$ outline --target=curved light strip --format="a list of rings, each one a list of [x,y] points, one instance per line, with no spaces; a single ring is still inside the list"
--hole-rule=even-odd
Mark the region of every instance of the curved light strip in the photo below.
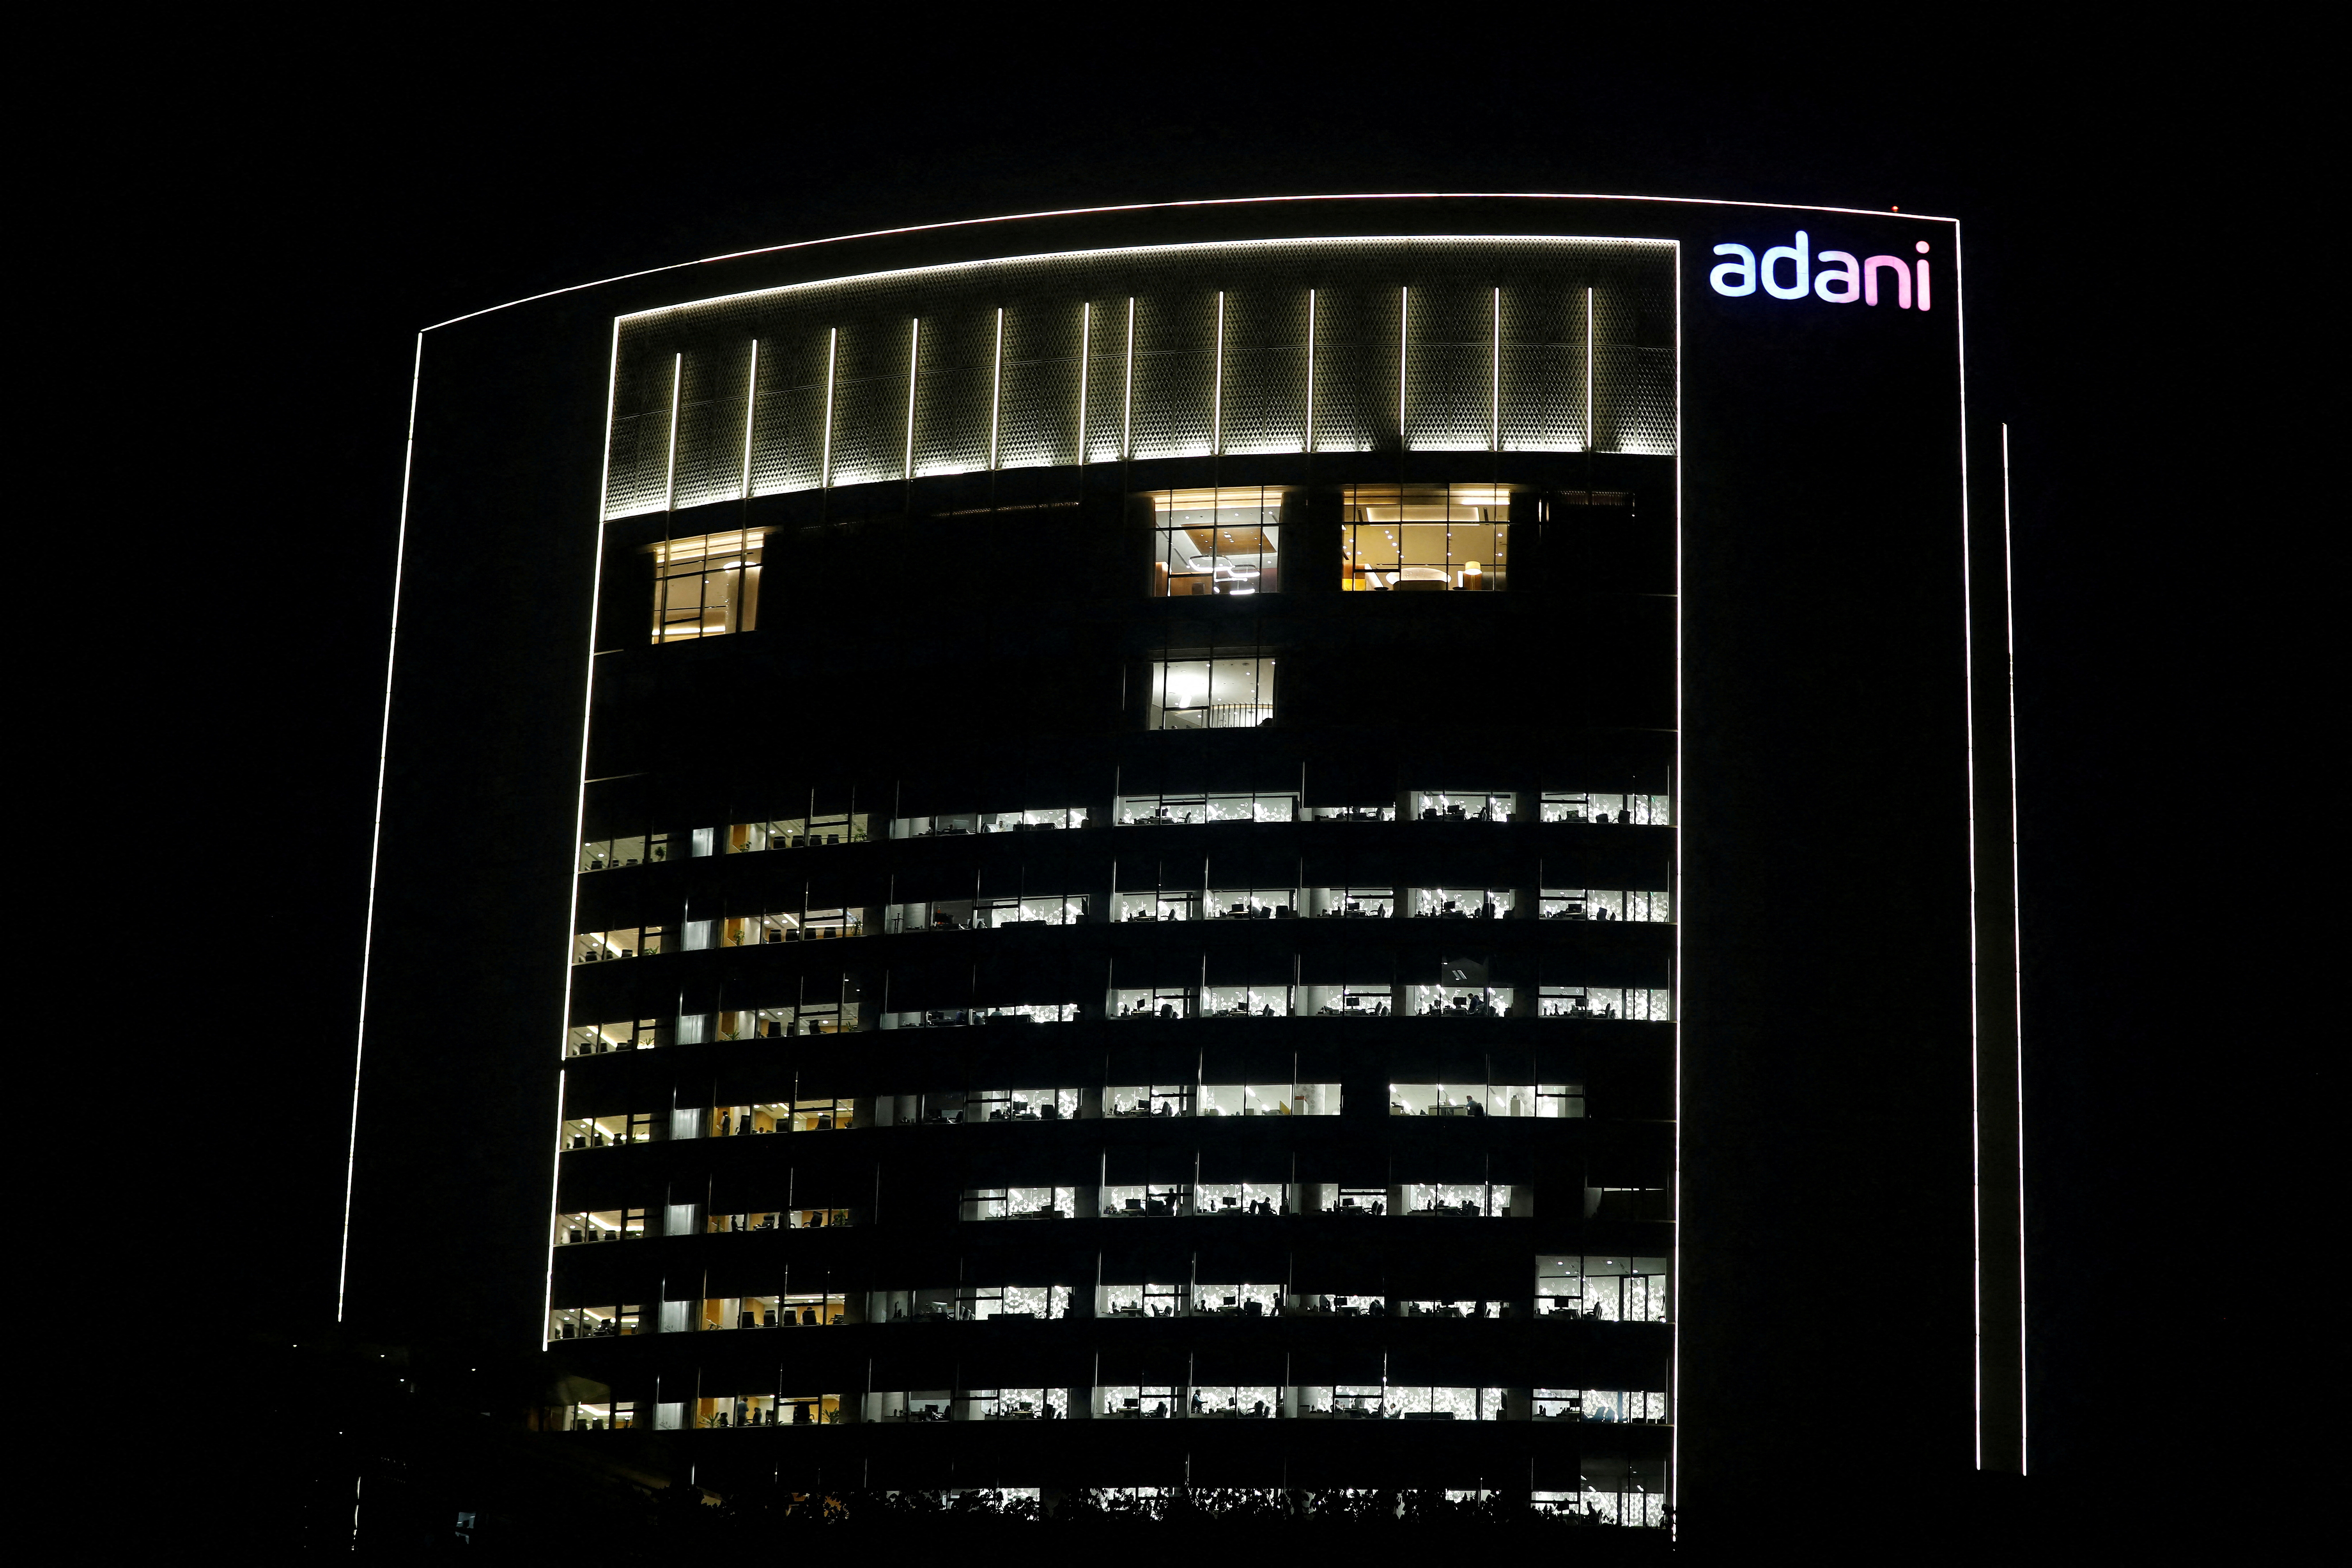
[[[877,229],[729,253],[639,269],[526,296],[449,318],[421,330],[431,331],[541,300],[693,267],[861,240],[961,228],[975,228],[1038,219],[1200,207],[1361,201],[1504,200],[1636,203],[1666,205],[1698,205],[1834,214],[1935,222],[1956,221],[1926,215],[1810,204],[1789,204],[1716,198],[1538,192],[1386,192],[1284,196],[1211,198],[1163,203],[1141,203],[1057,209]]]
[[[412,395],[404,456],[403,488],[396,542],[392,624],[387,649],[383,720],[379,738],[379,762],[371,848],[369,888],[363,936],[359,1026],[355,1047],[350,1134],[347,1143],[346,1195],[338,1276],[336,1321],[344,1321],[352,1233],[352,1213],[355,1195],[357,1119],[364,1057],[367,1002],[371,981],[376,896],[380,871],[393,690],[405,558],[405,535],[412,491],[417,411],[421,387],[421,363],[425,342],[423,331],[418,332],[412,369]]]
[[[603,570],[607,524],[600,521],[590,604],[591,613],[583,682],[579,757],[580,782],[576,797],[573,846],[583,843],[596,660],[596,645],[599,638]],[[551,1149],[548,1199],[547,1269],[544,1280],[541,1334],[551,1311],[554,1238],[560,1196],[562,1126],[568,1061],[560,1073]],[[570,913],[565,925],[564,990],[561,1038],[569,1032],[573,985],[578,971],[571,949],[578,925],[581,875],[576,858],[570,862]],[[606,430],[607,453],[600,479],[600,520],[610,486],[610,437],[616,405],[620,332],[615,322],[610,352]]]

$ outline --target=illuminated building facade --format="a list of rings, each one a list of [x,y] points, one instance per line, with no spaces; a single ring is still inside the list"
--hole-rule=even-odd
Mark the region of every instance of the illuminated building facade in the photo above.
[[[554,1424],[692,1464],[698,1479],[877,1488],[1445,1487],[1660,1523],[1670,1498],[1825,1500],[1949,1468],[2014,1468],[2021,1435],[2005,664],[1998,467],[1969,489],[1954,224],[1876,215],[1559,198],[1353,198],[1150,208],[931,228],[764,252],[590,287],[430,330],[422,342],[361,1079],[347,1310],[386,1322],[457,1314],[553,1345],[572,1378]]]

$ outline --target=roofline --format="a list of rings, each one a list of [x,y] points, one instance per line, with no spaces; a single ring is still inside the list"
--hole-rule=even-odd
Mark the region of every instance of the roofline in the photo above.
[[[523,304],[669,271],[855,241],[1051,218],[1165,210],[1260,205],[1361,201],[1464,200],[1594,201],[1760,208],[1950,223],[1958,220],[1945,216],[1810,204],[1793,204],[1709,198],[1562,193],[1426,191],[1350,193],[1302,195],[1208,198],[1045,210],[871,230],[720,254],[625,273],[526,296],[433,323],[420,331],[430,331]]]

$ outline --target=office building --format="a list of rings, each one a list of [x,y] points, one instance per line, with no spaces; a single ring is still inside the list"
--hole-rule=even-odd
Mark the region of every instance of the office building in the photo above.
[[[572,1377],[549,1440],[636,1446],[713,1486],[993,1489],[1442,1487],[1662,1525],[1669,1504],[1828,1508],[1979,1468],[2017,1468],[2022,1436],[2003,538],[1998,433],[1965,418],[1958,225],[1901,215],[1573,197],[1389,197],[1183,205],[927,227],[714,259],[520,302],[422,334],[361,1062],[346,1312],[547,1342]]]

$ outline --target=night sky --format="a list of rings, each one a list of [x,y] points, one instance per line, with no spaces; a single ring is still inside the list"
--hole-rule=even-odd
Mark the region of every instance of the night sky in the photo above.
[[[2294,1400],[2252,1350],[2223,1370],[2220,1348],[2260,1330],[2274,1275],[2242,1196],[2269,1168],[2256,1113],[2316,1089],[2316,1064],[2265,1018],[2299,966],[2256,941],[2277,853],[2252,847],[2298,810],[2276,768],[2271,705],[2293,700],[2294,669],[2262,671],[2248,637],[2274,586],[2283,484],[2245,406],[2239,355],[2275,312],[2210,292],[2225,250],[2204,245],[2260,205],[2209,117],[2226,65],[2065,51],[2021,66],[2009,47],[1913,36],[1870,57],[1761,43],[1699,69],[1666,33],[1635,44],[1553,32],[1498,48],[1493,23],[1457,55],[1441,37],[1262,41],[1224,51],[1022,44],[893,33],[832,39],[619,31],[550,54],[507,47],[470,68],[458,38],[290,45],[279,68],[234,66],[170,139],[119,170],[143,199],[141,239],[96,264],[121,300],[165,300],[182,346],[129,374],[183,374],[184,463],[252,476],[156,487],[154,606],[157,669],[117,693],[157,746],[131,773],[134,800],[185,809],[164,897],[211,928],[164,959],[183,1040],[152,1047],[161,1078],[207,1136],[173,1171],[223,1201],[173,1225],[197,1320],[297,1331],[332,1315],[385,639],[415,329],[545,289],[728,250],[909,223],[1137,200],[1350,191],[1531,191],[1714,196],[1948,213],[1964,220],[1973,413],[2012,424],[2023,860],[2034,1458],[2053,1488],[2220,1471],[2174,1443],[2184,1420]],[[149,768],[167,758],[193,782],[182,795]]]

